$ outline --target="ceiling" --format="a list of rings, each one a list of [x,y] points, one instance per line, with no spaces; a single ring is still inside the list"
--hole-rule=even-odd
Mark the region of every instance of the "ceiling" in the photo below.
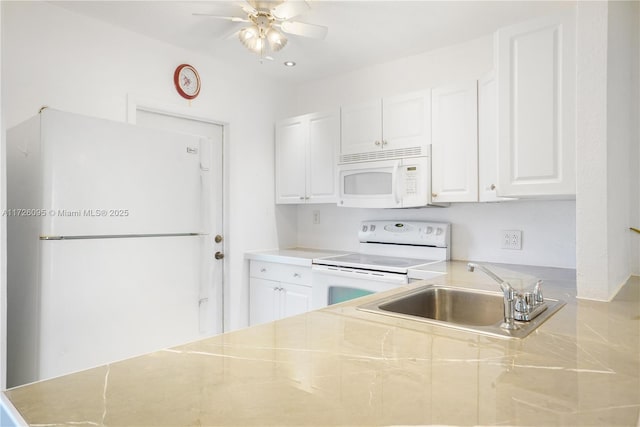
[[[328,26],[328,36],[323,40],[316,40],[290,35],[288,45],[276,54],[272,54],[274,61],[259,61],[258,56],[248,51],[234,35],[244,25],[209,17],[193,16],[193,12],[244,17],[240,1],[57,1],[53,3],[65,8],[174,45],[209,55],[268,76],[293,82],[304,82],[356,70],[363,67],[455,44],[490,34],[499,27],[551,13],[570,7],[574,3],[565,1],[332,1],[317,0],[309,1],[310,10],[295,20]],[[293,68],[283,67],[283,61],[295,61],[298,65]]]

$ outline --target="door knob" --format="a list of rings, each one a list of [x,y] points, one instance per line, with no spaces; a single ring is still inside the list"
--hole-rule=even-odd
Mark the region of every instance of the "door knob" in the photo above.
[[[216,235],[214,239],[215,243],[221,243],[223,239],[224,238],[220,235]]]
[[[216,252],[214,256],[215,258],[215,259],[219,260],[224,258],[224,254],[223,253],[218,251],[219,252]]]

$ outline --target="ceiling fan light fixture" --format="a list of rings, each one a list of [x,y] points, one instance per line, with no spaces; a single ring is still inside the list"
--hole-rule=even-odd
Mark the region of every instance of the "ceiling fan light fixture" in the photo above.
[[[243,45],[248,49],[254,52],[260,53],[263,47],[263,43],[260,32],[260,29],[255,26],[252,26],[241,29],[239,33],[239,38]]]
[[[272,51],[276,52],[280,50],[286,46],[288,40],[284,35],[273,28],[271,28],[266,32],[266,37],[269,43],[269,45]]]

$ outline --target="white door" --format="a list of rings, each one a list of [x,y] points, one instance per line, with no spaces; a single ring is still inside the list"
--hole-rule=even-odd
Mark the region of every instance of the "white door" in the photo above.
[[[384,150],[413,148],[413,151],[408,155],[428,155],[428,147],[431,137],[431,110],[430,91],[426,90],[384,98],[382,102],[383,120],[382,130],[383,136],[382,146]],[[422,151],[416,153],[418,148]]]
[[[573,11],[561,15],[541,18],[500,29],[497,34],[498,108],[499,114],[498,153],[499,177],[498,194],[502,196],[572,196],[576,193],[575,171],[575,17]]]
[[[201,266],[201,274],[204,279],[200,297],[200,329],[202,333],[214,334],[223,332],[223,320],[224,316],[223,305],[224,265],[223,259],[216,259],[215,254],[224,254],[223,193],[223,149],[224,129],[222,125],[201,119],[174,116],[169,113],[159,113],[136,109],[136,124],[145,127],[182,132],[207,137],[211,142],[211,148],[208,163],[204,155],[202,168],[209,169],[210,181],[202,183],[209,188],[209,203],[202,206],[204,217],[209,219],[207,226],[208,236]],[[217,236],[223,237],[218,242]]]
[[[276,125],[276,146],[275,150],[276,154],[276,203],[304,203],[306,195],[305,188],[306,150],[307,150],[308,126],[308,121],[306,115],[280,121]]]
[[[312,114],[308,116],[308,143],[306,175],[306,195],[308,203],[337,203],[337,153],[340,140],[340,119],[338,111],[331,112]]]
[[[474,80],[466,83],[447,87],[437,88],[432,91],[432,125],[433,129],[432,142],[432,198],[434,202],[473,202],[478,200],[477,102],[477,84]]]

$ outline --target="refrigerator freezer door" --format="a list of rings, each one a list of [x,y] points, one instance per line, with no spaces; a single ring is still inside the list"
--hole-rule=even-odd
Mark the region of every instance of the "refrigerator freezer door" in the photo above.
[[[199,331],[199,302],[203,299],[201,283],[207,280],[201,267],[205,236],[191,236],[187,237],[164,237],[47,241],[41,241],[42,260],[41,315],[39,321],[39,380],[57,376],[203,338]]]
[[[33,207],[46,209],[48,214],[42,218],[41,236],[76,236],[170,234],[202,232],[201,209],[202,181],[207,179],[208,170],[201,170],[200,145],[209,142],[197,136],[155,130],[47,109],[41,113],[42,175],[43,206]]]

